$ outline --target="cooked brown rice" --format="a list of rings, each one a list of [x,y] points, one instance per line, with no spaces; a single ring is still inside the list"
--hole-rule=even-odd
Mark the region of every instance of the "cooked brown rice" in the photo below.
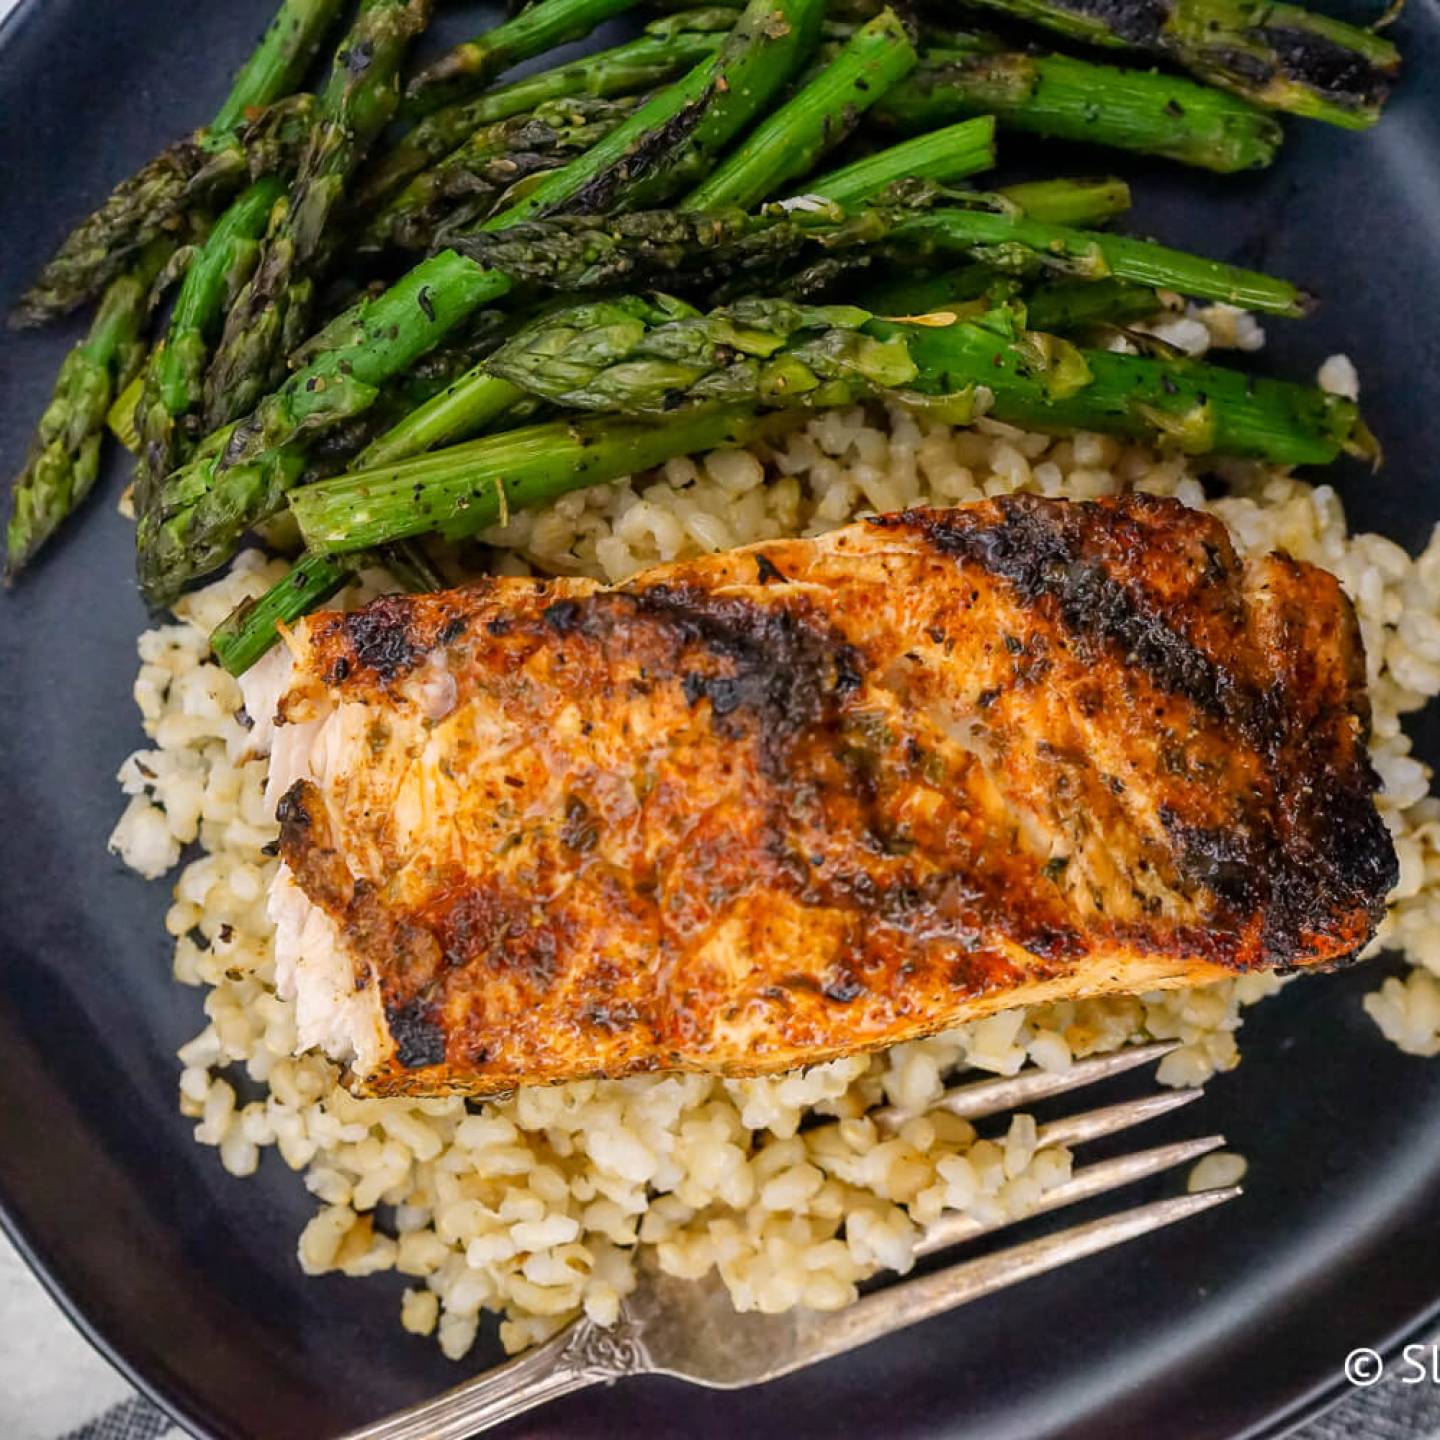
[[[135,696],[151,746],[127,759],[118,778],[131,801],[110,842],[127,865],[158,878],[197,840],[201,853],[181,870],[168,916],[177,980],[205,988],[206,1028],[181,1050],[180,1107],[234,1175],[252,1174],[267,1146],[302,1176],[318,1207],[298,1239],[299,1264],[309,1273],[398,1271],[407,1277],[400,1322],[458,1359],[471,1347],[483,1311],[503,1313],[500,1335],[510,1351],[541,1341],[580,1310],[604,1324],[633,1283],[635,1246],[652,1245],[666,1271],[689,1277],[717,1268],[740,1310],[844,1306],[875,1271],[908,1269],[919,1232],[946,1208],[988,1219],[1023,1213],[1070,1172],[1068,1152],[1037,1148],[1035,1122],[1022,1114],[993,1139],[945,1113],[920,1114],[885,1139],[865,1113],[883,1101],[921,1112],[958,1066],[1009,1074],[1028,1062],[1052,1069],[1146,1036],[1184,1041],[1159,1067],[1165,1084],[1190,1085],[1236,1065],[1241,1008],[1276,992],[1281,982],[1264,974],[1205,988],[1011,1011],[925,1041],[768,1080],[724,1081],[695,1076],[576,1083],[469,1108],[462,1100],[357,1100],[339,1085],[336,1067],[315,1052],[296,1057],[292,1006],[276,995],[265,896],[275,862],[263,853],[276,829],[262,802],[264,763],[246,759],[236,683],[207,658],[206,632],[243,596],[259,594],[284,568],[250,551],[227,577],[180,602],[177,622],[142,635]],[[823,414],[766,456],[733,450],[671,462],[650,477],[573,494],[488,533],[499,568],[624,577],[652,563],[774,536],[815,533],[865,513],[915,504],[951,504],[1023,488],[1086,499],[1128,487],[1170,495],[1221,515],[1246,553],[1280,548],[1335,571],[1356,603],[1368,648],[1380,806],[1397,840],[1402,874],[1380,942],[1403,952],[1413,968],[1366,998],[1366,1009],[1388,1038],[1416,1056],[1440,1052],[1440,807],[1399,723],[1440,690],[1440,537],[1416,560],[1383,536],[1349,535],[1335,491],[1251,466],[1227,467],[1228,496],[1209,502],[1191,464],[1088,434],[1060,441],[986,421],[964,430],[856,410]],[[1229,1183],[1244,1170],[1239,1156],[1209,1156],[1192,1176],[1192,1186]],[[1257,333],[1214,311],[1201,318],[1211,331],[1253,349]],[[1328,381],[1349,387],[1354,371],[1332,363]]]

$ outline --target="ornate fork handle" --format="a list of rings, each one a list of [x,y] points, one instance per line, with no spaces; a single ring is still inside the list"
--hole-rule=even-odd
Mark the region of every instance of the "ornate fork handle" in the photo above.
[[[623,1314],[614,1329],[603,1328],[582,1317],[543,1345],[440,1396],[344,1436],[341,1440],[462,1440],[514,1418],[553,1399],[598,1383],[610,1383],[625,1375],[642,1373],[650,1367],[637,1325]]]

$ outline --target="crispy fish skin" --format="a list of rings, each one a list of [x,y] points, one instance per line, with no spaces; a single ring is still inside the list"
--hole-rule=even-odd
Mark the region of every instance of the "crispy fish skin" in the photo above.
[[[1332,575],[1279,554],[1242,564],[1219,520],[1169,500],[1135,494],[1087,504],[1017,495],[958,508],[881,516],[816,539],[775,541],[653,570],[621,586],[497,577],[445,594],[383,598],[354,613],[314,615],[291,639],[297,659],[278,723],[301,726],[309,757],[278,806],[286,881],[327,917],[345,981],[371,1010],[369,1045],[357,1045],[351,1083],[367,1094],[490,1094],[521,1085],[679,1069],[754,1076],[899,1042],[1020,1004],[1202,983],[1265,967],[1317,968],[1352,959],[1372,937],[1397,871],[1392,842],[1373,804],[1364,659],[1354,613]]]

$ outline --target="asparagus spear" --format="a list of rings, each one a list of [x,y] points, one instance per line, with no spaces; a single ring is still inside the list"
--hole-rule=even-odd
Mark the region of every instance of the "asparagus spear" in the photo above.
[[[545,316],[501,347],[486,363],[491,372],[564,408],[672,419],[681,412],[747,403],[763,408],[821,408],[888,396],[916,404],[919,396],[943,398],[947,415],[969,418],[957,405],[988,391],[996,418],[1045,430],[1094,429],[1204,454],[1219,451],[1287,464],[1327,462],[1359,434],[1358,410],[1314,388],[1263,380],[1214,368],[1079,350],[1025,326],[1024,307],[1003,306],[969,320],[945,310],[914,323],[885,321],[854,307],[810,307],[757,298],[702,314],[679,302],[620,298],[577,305]]]
[[[255,52],[240,71],[210,125],[164,151],[114,190],[105,203],[70,234],[18,305],[11,324],[36,325],[67,313],[99,293],[141,248],[189,206],[219,199],[241,187],[250,168],[243,136],[254,114],[291,93],[302,79],[340,8],[340,0],[284,0]]]
[[[913,134],[968,116],[989,113],[1004,127],[1051,138],[1086,142],[1155,155],[1225,173],[1270,164],[1282,137],[1277,121],[1242,100],[1182,78],[1097,64],[1064,56],[976,52],[926,52],[919,67],[887,96],[875,112],[879,122]]]
[[[307,544],[315,551],[343,553],[406,537],[434,533],[458,539],[494,525],[502,513],[543,504],[563,494],[648,469],[678,455],[717,448],[752,444],[783,432],[794,423],[791,415],[739,406],[686,415],[665,426],[610,417],[553,422],[505,432],[388,467],[361,472],[303,487],[291,496],[291,507]]]
[[[915,65],[916,54],[907,31],[888,7],[856,31],[845,47],[784,105],[770,115],[685,201],[683,208],[704,211],[733,206],[747,210],[777,190],[786,181],[810,171],[819,156],[845,139],[863,114]]]
[[[414,178],[369,225],[359,247],[363,250],[377,251],[392,247],[425,251],[443,242],[446,230],[476,225],[487,218],[510,187],[530,176],[553,169],[599,142],[635,109],[635,101],[628,99],[604,100],[569,98],[543,103],[529,116],[519,116],[482,128],[445,160]]]
[[[1173,61],[1209,83],[1232,91],[1260,105],[1358,129],[1375,123],[1399,65],[1399,51],[1380,35],[1278,0],[1148,0],[1143,4],[1101,4],[1094,0],[972,0],[977,3],[1032,22],[1077,40],[1106,47],[1133,49]]]
[[[141,512],[152,503],[155,487],[189,448],[187,431],[196,422],[206,364],[225,306],[248,278],[258,255],[258,242],[273,206],[284,193],[284,185],[274,176],[257,180],[231,204],[191,262],[175,303],[164,344],[157,346],[145,368],[140,396],[134,412],[137,447],[135,502]]]
[[[488,91],[473,100],[437,111],[418,124],[382,157],[362,181],[356,198],[357,208],[368,209],[390,198],[410,179],[453,152],[479,130],[552,101],[574,98],[608,98],[636,94],[679,75],[719,49],[724,37],[718,33],[666,27],[663,33],[649,33],[637,39],[590,57]]]
[[[805,190],[845,209],[868,202],[902,180],[945,182],[957,180],[992,167],[995,162],[994,117],[978,116],[891,147],[805,182]]]
[[[566,213],[600,213],[655,204],[702,180],[729,142],[763,111],[768,101],[791,77],[816,44],[825,0],[750,0],[719,51],[648,101],[625,123],[585,155],[541,183],[523,200],[491,219],[485,228],[495,231],[535,217]]]
[[[514,65],[566,43],[584,38],[606,20],[632,7],[637,0],[541,0],[490,31],[456,47],[415,76],[405,90],[405,112],[408,118],[420,117],[479,92],[495,76]]]
[[[175,247],[170,239],[152,239],[130,269],[109,284],[86,339],[71,351],[61,367],[51,401],[42,415],[26,466],[14,483],[6,540],[5,579],[10,582],[91,491],[98,475],[105,420],[112,398],[127,385],[144,358],[143,326],[147,317],[152,286]]]
[[[398,98],[398,72],[410,43],[428,22],[431,0],[361,0],[355,23],[338,50],[328,84],[320,99],[315,125],[286,205],[277,209],[253,275],[230,310],[206,380],[205,411],[207,426],[212,429],[246,412],[283,374],[285,354],[307,329],[315,281],[336,241],[328,223],[341,199],[347,180],[369,145],[393,116]]]
[[[830,298],[842,291],[853,296],[856,286],[869,286],[872,272],[891,267],[896,257],[879,246],[871,252],[844,239],[829,243],[828,253],[795,269],[773,264],[740,268],[735,278],[727,281],[718,275],[710,296],[718,304],[756,293],[757,287],[785,299],[810,302]],[[1122,181],[1112,178],[1096,180],[1050,180],[1027,182],[1000,188],[990,199],[992,203],[1036,220],[1069,225],[1099,225],[1130,207],[1129,187]],[[876,205],[902,205],[908,202],[927,203],[939,192],[925,182],[895,181],[876,201]],[[977,262],[969,268],[982,277],[968,296],[975,297],[994,287],[1001,278],[993,266]],[[816,194],[787,201],[789,208],[831,210],[830,203]],[[883,163],[905,147],[898,146],[873,158]],[[1085,309],[1107,309],[1108,301],[1090,300]],[[904,267],[908,275],[915,275],[914,257],[906,256]],[[1021,287],[1012,278],[1004,294],[1018,294]],[[1091,279],[1078,283],[1104,289],[1108,282]],[[667,285],[682,282],[683,275],[656,281]]]
[[[811,246],[833,253],[873,246],[907,258],[962,254],[1014,272],[1053,270],[1099,279],[1108,276],[1282,315],[1300,314],[1304,296],[1289,282],[1133,238],[1051,224],[1032,218],[1001,198],[976,195],[966,208],[871,207],[846,213],[817,203],[814,209],[771,207],[757,216],[734,211],[697,215],[679,211],[652,211],[610,218],[575,216],[520,225],[503,234],[478,233],[456,241],[457,249],[513,279],[557,290],[582,290],[656,285],[701,290],[789,264]]]
[[[513,409],[526,395],[522,389],[492,374],[483,360],[452,382],[447,388],[405,416],[360,453],[353,468],[370,468],[391,464],[434,448],[462,440],[484,429]]]
[[[345,585],[355,567],[321,553],[306,554],[259,599],[240,603],[210,635],[211,647],[220,663],[235,676],[245,673],[278,640],[278,623],[291,623],[332,597]]]
[[[1293,284],[1130,237],[1077,229],[992,210],[951,208],[905,217],[892,230],[892,240],[911,252],[965,253],[1008,269],[1058,269],[1100,278],[1107,276],[1278,315],[1295,316],[1302,314],[1307,300]]]
[[[1042,428],[1083,429],[1169,441],[1189,450],[1215,449],[1317,462],[1364,438],[1352,404],[1310,389],[1196,364],[1179,365],[1105,352],[1082,352],[1010,325],[1002,318],[994,328],[976,324],[903,327],[918,386],[926,383],[953,405],[977,399],[982,386],[993,396],[992,414]],[[506,510],[545,503],[561,494],[659,464],[673,456],[726,444],[746,444],[775,433],[795,411],[757,409],[752,402],[680,411],[662,425],[625,417],[600,417],[528,427],[425,456],[391,468],[362,472],[304,487],[291,495],[290,506],[312,550],[345,552],[432,531],[455,539],[486,528]],[[900,329],[871,321],[882,344]]]
[[[513,287],[511,276],[447,249],[423,262],[388,290],[361,303],[344,320],[347,341],[317,355],[234,428],[214,433],[189,464],[166,478],[155,511],[137,526],[137,568],[142,588],[153,604],[170,600],[187,581],[225,564],[248,526],[272,513],[305,471],[306,442],[316,433],[361,413],[375,401],[380,386],[438,344],[457,324]],[[717,55],[653,98],[601,143],[547,179],[525,202],[486,222],[489,232],[514,224],[533,204],[616,207],[690,183],[712,154],[759,113],[813,43],[821,0],[752,0]]]

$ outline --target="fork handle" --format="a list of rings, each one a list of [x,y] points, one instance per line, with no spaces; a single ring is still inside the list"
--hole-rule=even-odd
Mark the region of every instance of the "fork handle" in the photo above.
[[[514,1418],[553,1399],[597,1383],[613,1381],[621,1371],[595,1362],[592,1346],[585,1344],[586,1332],[597,1329],[584,1319],[566,1328],[543,1345],[441,1395],[344,1436],[341,1440],[462,1440]]]

